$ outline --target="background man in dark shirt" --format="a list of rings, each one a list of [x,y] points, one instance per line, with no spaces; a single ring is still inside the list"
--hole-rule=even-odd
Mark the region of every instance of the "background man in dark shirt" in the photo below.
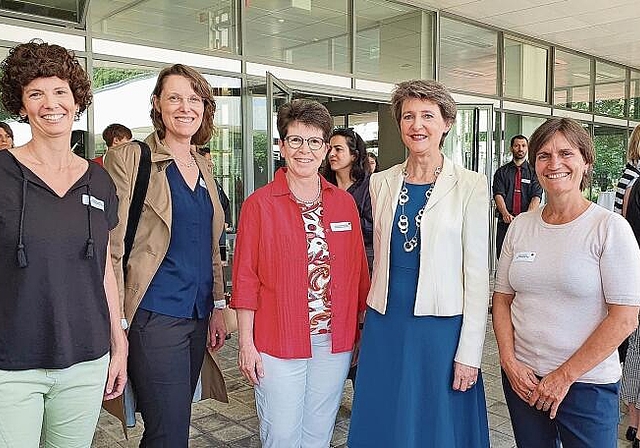
[[[495,173],[493,181],[493,194],[496,205],[498,220],[496,239],[496,253],[499,258],[506,232],[510,223],[519,213],[535,209],[539,206],[543,191],[538,181],[533,168],[526,159],[528,151],[528,139],[522,135],[517,135],[511,138],[511,150],[513,157],[512,161],[500,167]]]

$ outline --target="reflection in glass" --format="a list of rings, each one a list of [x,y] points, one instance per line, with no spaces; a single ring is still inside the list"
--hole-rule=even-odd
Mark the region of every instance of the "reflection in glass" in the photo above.
[[[509,38],[505,38],[504,59],[505,59],[504,78],[504,95],[511,98],[518,98],[546,102],[547,72],[548,49],[532,45]]]
[[[431,14],[411,6],[380,0],[355,0],[356,26],[356,48],[355,55],[356,71],[358,75],[383,81],[396,82],[400,79],[412,79],[416,78],[433,79],[433,19]]]
[[[610,116],[621,117],[625,117],[625,97],[626,69],[618,66],[606,63],[600,61],[596,61],[595,101],[594,106],[594,112]]]
[[[442,17],[440,23],[440,79],[448,88],[490,95],[496,95],[497,66],[497,32],[469,24]]]
[[[567,108],[588,111],[590,102],[590,96],[591,62],[589,58],[559,50],[557,49],[554,64],[554,105]]]
[[[248,56],[291,65],[298,69],[349,72],[349,62],[350,48],[348,34],[349,27],[348,0],[343,0],[253,0],[243,3],[245,22],[243,33],[246,54]]]
[[[154,0],[123,2],[110,0],[92,0],[91,11],[88,20],[94,37],[103,37],[115,40],[164,46],[173,49],[199,52],[208,51],[220,51],[237,54],[237,25],[236,0],[191,0],[187,2],[169,2],[165,0]]]

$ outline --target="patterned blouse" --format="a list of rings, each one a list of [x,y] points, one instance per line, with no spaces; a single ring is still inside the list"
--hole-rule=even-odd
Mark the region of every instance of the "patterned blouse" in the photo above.
[[[308,303],[310,326],[311,335],[330,333],[331,316],[330,279],[330,256],[322,220],[323,209],[321,200],[310,204],[299,202],[307,240],[308,264],[308,278],[309,282],[308,295]]]

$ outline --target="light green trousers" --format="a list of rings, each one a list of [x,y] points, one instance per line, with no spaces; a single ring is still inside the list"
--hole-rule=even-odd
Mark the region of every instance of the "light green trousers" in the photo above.
[[[38,369],[14,371],[0,370],[0,448],[38,448],[41,438],[45,448],[90,448],[100,411],[108,371],[109,353],[98,359],[77,364],[65,369]]]

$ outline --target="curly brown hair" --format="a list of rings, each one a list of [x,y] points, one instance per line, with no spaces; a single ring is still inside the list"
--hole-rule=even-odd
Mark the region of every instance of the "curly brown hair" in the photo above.
[[[203,119],[200,127],[191,138],[191,144],[199,146],[205,145],[211,138],[215,129],[213,121],[216,108],[216,104],[211,87],[204,77],[191,67],[181,64],[175,64],[162,70],[158,76],[157,81],[151,96],[151,106],[150,117],[160,139],[165,139],[166,127],[162,119],[162,114],[156,108],[154,104],[154,98],[160,98],[164,86],[164,82],[167,77],[173,75],[181,76],[189,80],[192,88],[196,94],[203,98],[204,106]]]
[[[17,45],[10,50],[8,55],[2,62],[0,66],[2,73],[0,80],[1,101],[4,107],[12,116],[18,118],[22,122],[28,123],[28,117],[20,116],[20,111],[23,107],[22,96],[24,88],[32,81],[39,78],[57,77],[68,82],[78,109],[76,119],[85,111],[92,101],[91,83],[85,71],[78,61],[74,52],[55,44],[49,44],[37,38],[29,42]]]

